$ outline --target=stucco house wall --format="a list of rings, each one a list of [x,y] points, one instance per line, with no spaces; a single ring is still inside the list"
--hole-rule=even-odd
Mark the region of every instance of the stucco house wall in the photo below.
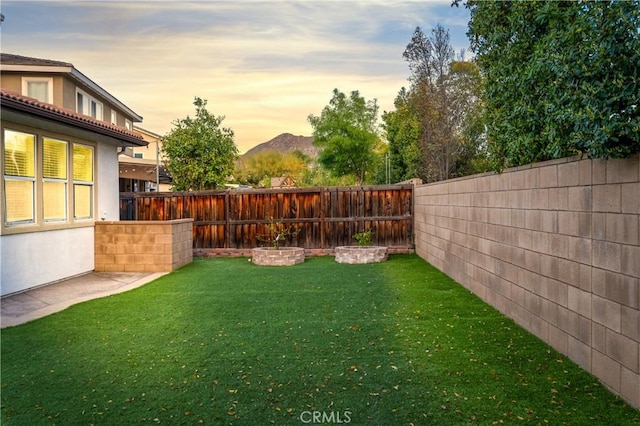
[[[0,152],[0,184],[20,181],[33,182],[32,216],[14,221],[7,219],[7,206],[21,206],[27,198],[0,193],[0,295],[4,296],[95,270],[95,221],[119,221],[119,174],[118,153],[127,147],[147,145],[141,136],[124,126],[125,121],[138,122],[143,119],[68,63],[2,53],[0,80],[0,136],[2,140]],[[44,209],[46,195],[43,159],[45,137],[66,142],[66,177],[57,177],[56,183],[65,182],[64,216],[46,221]],[[75,198],[73,172],[76,166],[74,155],[76,146],[89,147],[93,150],[91,206],[91,218],[74,218],[74,199],[85,201],[82,197]],[[16,132],[34,136],[34,157],[23,154],[21,158],[31,158],[35,168],[34,174],[13,176],[5,170],[4,155],[16,155],[15,148],[5,144],[5,138]],[[50,85],[49,100],[27,97],[21,80],[25,77],[46,77]],[[102,103],[102,117],[83,114],[76,104],[76,88],[81,89],[85,95]],[[120,125],[111,122],[111,110],[117,111]],[[51,156],[54,166],[57,157]],[[61,198],[56,196],[59,205]]]
[[[3,226],[3,233],[0,237],[0,295],[7,295],[95,270],[94,257],[94,222],[103,220],[112,221],[119,221],[118,154],[118,146],[114,143],[85,141],[94,147],[95,158],[94,199],[94,218],[89,220],[75,221],[60,225],[33,224],[21,225],[13,227]],[[47,132],[40,129],[20,126],[3,119],[2,128],[18,129],[39,134],[43,133],[64,139],[64,134]],[[74,141],[83,141],[74,137]]]
[[[9,235],[2,235],[0,245],[0,279],[2,295],[11,294],[92,271],[94,270],[94,228],[88,227]]]
[[[93,271],[95,267],[94,220],[81,227],[69,229],[62,229],[4,235],[0,237],[0,271],[1,295],[6,295]],[[99,144],[96,148],[97,165],[96,170],[96,220],[119,221],[118,164],[117,147]]]
[[[96,220],[105,220],[112,221],[119,220],[119,188],[118,184],[119,178],[118,153],[118,146],[99,144],[97,147],[97,176],[98,182],[97,199]]]

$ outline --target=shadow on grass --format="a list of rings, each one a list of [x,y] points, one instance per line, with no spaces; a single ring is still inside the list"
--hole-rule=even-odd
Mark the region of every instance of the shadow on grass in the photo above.
[[[201,259],[140,289],[84,303],[44,319],[2,331],[2,424],[127,424],[138,423],[185,424],[307,424],[312,422],[363,424],[491,424],[495,422],[543,424],[626,424],[640,421],[640,415],[600,386],[592,377],[417,257],[398,254],[385,263],[364,265],[336,264],[332,258],[312,258],[294,267],[257,267],[245,259]]]

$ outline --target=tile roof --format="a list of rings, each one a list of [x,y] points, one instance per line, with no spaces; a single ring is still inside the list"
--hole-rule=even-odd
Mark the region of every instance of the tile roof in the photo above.
[[[70,63],[64,62],[47,59],[43,59],[23,56],[19,55],[4,53],[0,53],[0,63],[4,64],[13,65],[21,65],[44,66],[53,66],[70,67],[74,66]]]
[[[41,102],[36,99],[24,96],[23,95],[0,88],[0,107],[28,112],[40,116],[96,132],[103,135],[112,137],[127,143],[139,146],[146,146],[148,142],[145,142],[140,134],[112,124],[94,119],[71,110],[63,109],[51,104]]]

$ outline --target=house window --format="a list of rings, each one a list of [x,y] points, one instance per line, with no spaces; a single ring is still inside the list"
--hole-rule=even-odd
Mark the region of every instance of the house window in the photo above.
[[[125,119],[125,128],[128,130],[132,130],[133,124],[132,126],[132,121],[128,119]]]
[[[43,141],[43,208],[45,221],[62,221],[67,219],[67,153],[68,151],[67,142],[48,138],[45,137]]]
[[[22,94],[26,96],[34,98],[44,103],[53,103],[53,78],[45,78],[29,77],[22,79]]]
[[[117,113],[116,111],[112,109],[111,112],[111,124],[117,125]]]
[[[103,120],[103,104],[78,88],[76,91],[76,111],[81,114],[89,116],[101,121]]]
[[[81,220],[94,219],[95,148],[90,145],[57,139],[47,136],[3,128],[2,133],[3,166],[0,195],[4,201],[3,221],[6,226],[15,227],[29,225],[39,226],[60,223],[70,223],[68,219]]]
[[[4,157],[5,161],[4,168],[5,218],[5,223],[11,224],[18,223],[32,223],[35,217],[34,208],[35,174],[35,135],[8,130],[4,131]]]
[[[74,218],[79,219],[88,219],[93,217],[93,148],[85,145],[73,144],[73,182],[74,204]]]

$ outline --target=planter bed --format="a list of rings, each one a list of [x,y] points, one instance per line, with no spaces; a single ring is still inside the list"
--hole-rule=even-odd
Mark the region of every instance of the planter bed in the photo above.
[[[296,247],[281,247],[279,248],[267,247],[252,248],[252,262],[257,265],[266,266],[290,266],[303,263],[305,258],[305,252],[304,248]]]
[[[356,264],[374,263],[386,261],[387,259],[387,247],[379,246],[340,246],[335,248],[335,261],[339,263]]]

